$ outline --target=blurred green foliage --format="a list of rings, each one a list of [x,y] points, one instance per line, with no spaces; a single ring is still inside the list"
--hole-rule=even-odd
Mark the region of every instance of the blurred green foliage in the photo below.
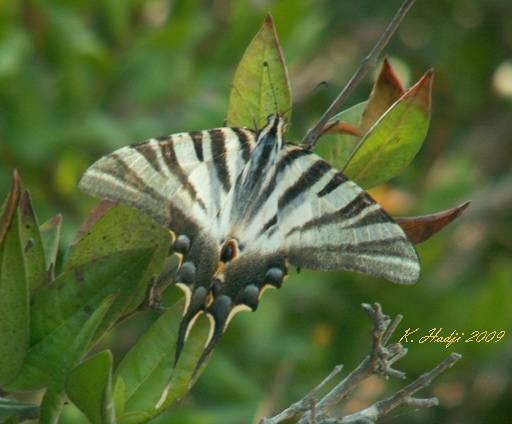
[[[511,96],[512,4],[509,0],[435,0],[417,3],[386,51],[408,87],[428,68],[434,66],[433,109],[429,136],[417,159],[401,176],[373,193],[393,215],[425,214],[453,206],[470,197],[474,202],[461,220],[419,247],[424,273],[418,285],[406,288],[352,273],[317,273],[304,271],[289,278],[282,291],[267,293],[256,314],[240,314],[226,333],[202,378],[180,405],[158,423],[251,423],[257,415],[270,413],[301,397],[340,362],[350,368],[367,353],[370,325],[359,305],[363,301],[381,301],[385,312],[405,315],[401,330],[418,327],[425,332],[434,327],[468,333],[474,330],[512,330],[511,191],[512,185],[510,131]],[[4,1],[0,3],[0,184],[2,196],[7,193],[12,169],[17,167],[31,191],[41,222],[59,212],[64,214],[62,255],[94,201],[76,190],[77,180],[88,165],[114,148],[152,136],[223,125],[233,71],[267,11],[272,11],[289,69],[295,104],[289,137],[296,141],[314,123],[372,45],[399,3],[368,0],[353,2],[298,0],[264,1],[218,0],[214,2],[145,0],[64,1]],[[388,422],[431,423],[506,423],[512,420],[512,337],[509,333],[498,343],[458,343],[447,349],[441,344],[408,344],[410,352],[400,366],[411,378],[431,367],[454,349],[465,357],[435,383],[431,391],[441,399],[441,406],[427,411],[397,411]],[[119,358],[150,324],[143,316],[123,324],[107,343],[115,345],[114,357]],[[383,384],[371,381],[350,402],[354,408],[396,386],[394,382]],[[347,107],[367,98],[371,85],[369,78],[353,95]],[[61,423],[80,423],[85,419],[70,405],[61,418]],[[327,88],[314,88],[323,80],[329,81]]]

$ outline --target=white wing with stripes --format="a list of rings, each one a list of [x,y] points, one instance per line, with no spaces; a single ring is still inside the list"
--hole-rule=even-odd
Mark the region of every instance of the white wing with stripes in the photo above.
[[[218,214],[238,176],[249,159],[255,144],[255,135],[251,130],[234,128],[218,128],[216,129],[177,134],[150,140],[120,149],[100,159],[88,169],[78,185],[83,191],[97,197],[128,205],[146,212],[161,224],[179,233],[194,234],[201,230],[203,223],[214,221]]]
[[[287,162],[278,179],[278,189],[280,194],[278,204],[278,220],[279,230],[284,241],[284,248],[291,264],[312,269],[327,270],[342,269],[361,272],[385,278],[395,282],[407,284],[416,282],[419,278],[420,268],[418,257],[413,246],[399,225],[372,199],[370,195],[315,154],[296,147],[285,146],[282,153]]]

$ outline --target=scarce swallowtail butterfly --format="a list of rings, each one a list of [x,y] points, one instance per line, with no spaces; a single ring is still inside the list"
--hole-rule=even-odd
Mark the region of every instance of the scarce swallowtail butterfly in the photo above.
[[[400,226],[361,188],[310,150],[283,142],[284,119],[279,115],[270,115],[265,126],[257,132],[244,128],[223,128],[174,134],[122,148],[100,159],[89,168],[78,185],[86,193],[143,211],[169,230],[174,238],[173,251],[180,255],[180,264],[175,283],[184,291],[186,303],[179,331],[175,360],[178,360],[189,331],[199,314],[205,313],[211,322],[211,331],[196,370],[211,352],[234,315],[242,310],[255,311],[265,288],[280,288],[290,266],[322,270],[350,270],[381,277],[397,283],[412,284],[419,278],[420,266],[415,249]]]

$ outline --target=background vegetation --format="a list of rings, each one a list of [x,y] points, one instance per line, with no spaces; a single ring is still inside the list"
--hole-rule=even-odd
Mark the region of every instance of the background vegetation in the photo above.
[[[233,322],[197,385],[172,414],[159,421],[167,423],[248,423],[301,397],[339,362],[352,367],[367,351],[369,324],[359,305],[363,301],[380,301],[387,313],[404,313],[403,329],[442,327],[446,332],[503,329],[511,331],[511,213],[512,193],[510,116],[512,97],[512,5],[506,0],[419,1],[386,51],[408,87],[428,68],[434,66],[433,111],[428,140],[413,164],[400,177],[373,192],[393,215],[425,214],[447,208],[471,198],[474,202],[463,218],[418,248],[423,264],[423,276],[415,287],[403,287],[351,273],[294,273],[281,291],[267,293],[256,314],[242,314]],[[60,1],[0,2],[0,184],[2,196],[8,191],[11,170],[17,167],[31,191],[41,222],[60,212],[64,215],[61,259],[95,201],[77,191],[76,184],[84,169],[101,155],[123,145],[152,136],[223,125],[233,71],[267,11],[272,11],[288,66],[295,101],[290,139],[299,140],[341,87],[382,30],[399,3],[368,1],[185,1]],[[436,344],[409,344],[410,353],[401,367],[412,378],[437,363],[452,349],[464,354],[463,360],[437,381],[431,391],[441,399],[441,407],[414,413],[409,411],[397,412],[388,422],[505,423],[512,419],[512,339],[509,333],[500,343],[457,344],[448,349]],[[107,343],[115,345],[118,359],[148,325],[144,315],[121,326]],[[350,401],[353,409],[386,390],[382,381],[372,379]],[[359,87],[346,107],[367,98],[371,80]],[[69,405],[61,419],[63,423],[81,422],[81,413]],[[330,81],[326,88],[316,86],[323,80]]]

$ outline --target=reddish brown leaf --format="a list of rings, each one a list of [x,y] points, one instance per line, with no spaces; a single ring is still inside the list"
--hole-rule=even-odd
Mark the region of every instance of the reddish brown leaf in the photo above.
[[[349,123],[340,121],[335,122],[326,124],[323,130],[321,135],[328,134],[345,134],[352,135],[357,137],[361,137],[362,133],[355,127]]]
[[[13,178],[11,186],[11,190],[9,195],[4,205],[4,209],[2,214],[0,218],[0,243],[3,239],[12,222],[12,220],[16,211],[21,193],[21,179],[16,169],[13,174]]]
[[[114,207],[115,203],[107,200],[103,200],[88,214],[85,220],[79,229],[76,237],[73,244],[79,241],[90,229],[97,222],[107,213],[107,211]]]
[[[405,91],[387,58],[385,59],[378,77],[374,85],[367,104],[362,116],[362,121],[360,129],[363,134],[391,107],[391,105],[403,95]]]
[[[464,210],[470,205],[470,200],[458,206],[441,212],[440,212],[429,215],[414,217],[410,217],[394,218],[396,222],[400,225],[410,240],[414,244],[418,244],[426,240],[438,232],[451,222],[461,215]]]
[[[414,104],[420,106],[424,110],[426,114],[430,116],[431,104],[432,81],[433,79],[433,69],[429,69],[418,82],[407,91],[401,98],[404,99],[409,97],[414,99]]]

